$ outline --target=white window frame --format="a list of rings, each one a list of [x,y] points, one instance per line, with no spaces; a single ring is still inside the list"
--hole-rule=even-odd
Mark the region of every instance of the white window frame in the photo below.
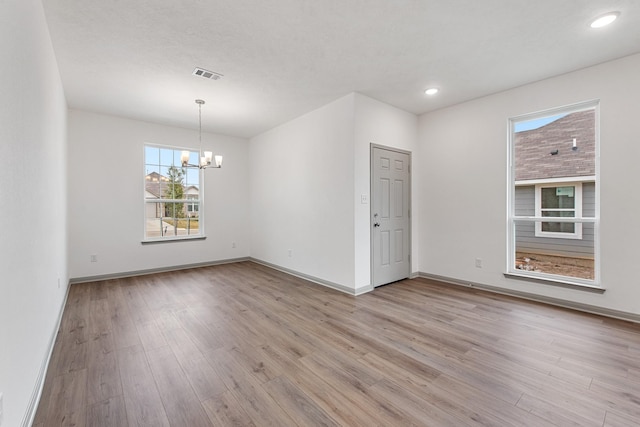
[[[508,118],[508,151],[507,156],[508,164],[507,201],[507,262],[505,276],[515,278],[532,279],[541,283],[566,285],[599,291],[604,291],[601,281],[600,268],[600,236],[599,232],[600,214],[600,187],[599,183],[600,165],[600,111],[599,100],[593,100],[580,103]],[[577,112],[587,110],[594,110],[595,116],[595,176],[583,177],[578,181],[574,178],[564,178],[532,180],[528,182],[515,180],[515,128],[517,123],[561,114]],[[515,225],[520,222],[536,223],[541,222],[570,222],[577,224],[588,223],[594,223],[594,279],[592,280],[532,271],[521,270],[515,269],[515,254],[516,246]],[[591,217],[582,217],[582,212],[574,218],[555,218],[551,221],[549,217],[541,217],[538,209],[533,217],[515,215],[515,190],[517,185],[536,185],[536,194],[538,185],[554,183],[550,186],[565,186],[575,182],[595,182],[595,215]],[[576,206],[582,208],[582,200]],[[567,238],[565,233],[557,233],[563,234],[562,238]]]
[[[144,143],[142,156],[143,184],[143,224],[142,231],[143,235],[142,240],[142,244],[151,243],[192,240],[206,239],[204,223],[204,175],[202,169],[198,169],[198,199],[188,198],[185,192],[185,199],[165,199],[161,197],[157,199],[146,198],[146,177],[148,174],[147,168],[146,147],[169,150],[177,152],[188,151],[191,158],[199,159],[199,152],[193,149],[184,147],[163,145],[151,143]],[[185,220],[189,216],[187,206],[197,204],[198,232],[186,235],[149,237],[147,235],[147,204],[157,204],[158,203],[183,203],[186,214]],[[173,164],[172,166],[182,169],[186,175],[186,169],[179,164]],[[184,183],[186,189],[189,183]],[[167,165],[157,165],[160,166],[169,166]]]
[[[545,209],[543,210],[574,212],[573,218],[582,218],[582,182],[570,182],[566,183],[557,183],[539,184],[535,185],[535,216],[544,218],[542,204],[542,188],[574,187],[574,209],[561,208]],[[545,217],[549,220],[535,223],[535,237],[542,237],[568,239],[582,239],[582,223],[578,222],[574,223],[574,233],[560,232],[550,232],[541,230],[543,222],[556,222],[557,217]]]

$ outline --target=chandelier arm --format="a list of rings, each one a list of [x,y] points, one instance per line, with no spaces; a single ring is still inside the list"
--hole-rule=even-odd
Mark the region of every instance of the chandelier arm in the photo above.
[[[196,165],[188,163],[188,157],[185,158],[185,151],[183,151],[182,166],[183,168],[196,167],[200,169],[205,169],[209,167],[216,168],[222,168],[222,156],[218,155],[214,157],[212,152],[208,151],[203,152],[202,145],[202,123],[201,108],[205,101],[201,99],[197,99],[194,101],[198,104],[199,110],[199,125],[198,129],[199,133],[199,141],[198,164]],[[212,160],[215,159],[215,163],[216,164],[212,165]]]

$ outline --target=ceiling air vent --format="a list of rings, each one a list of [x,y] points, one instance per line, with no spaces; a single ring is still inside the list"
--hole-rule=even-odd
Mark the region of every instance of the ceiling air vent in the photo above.
[[[196,67],[193,72],[192,74],[194,75],[203,77],[208,79],[217,80],[224,76],[222,74]]]

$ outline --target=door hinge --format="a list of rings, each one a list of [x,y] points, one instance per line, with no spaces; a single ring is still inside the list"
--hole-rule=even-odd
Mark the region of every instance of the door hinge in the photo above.
[[[410,264],[411,260],[411,256],[409,253],[408,257],[408,261]]]

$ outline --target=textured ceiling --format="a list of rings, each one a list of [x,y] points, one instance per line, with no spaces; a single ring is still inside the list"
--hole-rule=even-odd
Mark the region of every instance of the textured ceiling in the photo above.
[[[208,101],[202,110],[203,130],[240,137],[251,137],[354,91],[419,114],[631,54],[640,52],[640,1],[630,0],[235,0],[42,0],[69,107],[190,128],[197,128],[196,97]],[[594,30],[588,27],[590,19],[610,10],[622,11],[620,18],[610,27]],[[191,75],[196,66],[224,74],[221,80],[209,80]],[[434,97],[424,96],[424,88],[437,85],[442,91]]]

